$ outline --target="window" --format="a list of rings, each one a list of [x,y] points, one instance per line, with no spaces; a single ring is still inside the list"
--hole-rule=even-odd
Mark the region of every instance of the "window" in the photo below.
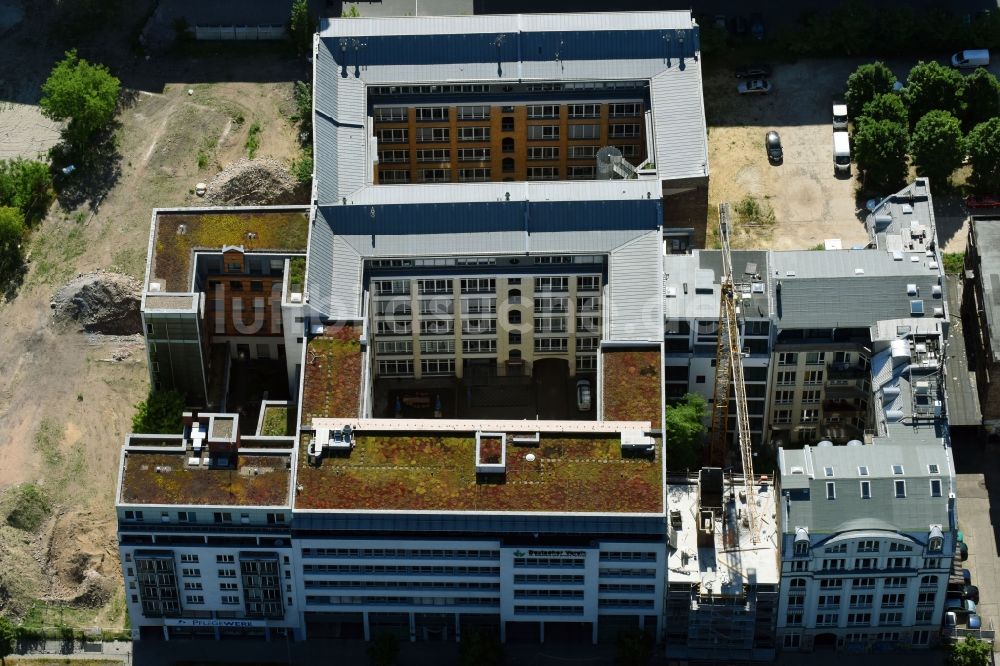
[[[374,109],[375,120],[381,122],[406,122],[408,109],[405,107],[379,107]]]
[[[792,589],[804,589],[806,586],[806,579],[802,578],[792,578],[789,583],[789,587]]]
[[[595,179],[595,166],[568,166],[568,179]]]
[[[378,360],[378,375],[392,376],[413,375],[413,361],[404,359],[389,359],[387,360]]]
[[[808,561],[795,561],[791,562],[790,570],[796,572],[802,572],[808,570]]]
[[[488,293],[495,293],[495,279],[491,278],[470,278],[460,280],[461,294]]]
[[[528,105],[528,119],[538,119],[559,118],[560,114],[560,107],[557,105]]]
[[[543,353],[562,353],[568,351],[568,340],[565,338],[534,338],[534,348],[536,352]]]
[[[938,577],[933,575],[926,575],[921,578],[920,583],[921,587],[936,587],[938,583]]]
[[[600,136],[600,129],[599,125],[580,124],[574,124],[568,126],[568,137],[570,140],[593,139],[598,139]]]
[[[624,117],[640,115],[642,111],[642,103],[614,103],[609,105],[609,117]]]
[[[215,523],[232,523],[232,514],[229,512],[214,512],[213,519]]]
[[[773,421],[776,424],[787,424],[791,422],[791,410],[784,409],[780,409],[775,411]]]
[[[917,605],[924,606],[928,605],[932,606],[935,604],[936,596],[935,592],[924,592],[918,594]]]
[[[818,602],[819,607],[829,608],[830,607],[839,607],[841,602],[841,595],[819,595]]]
[[[894,481],[895,495],[896,498],[906,498],[906,482],[901,480]]]
[[[890,587],[901,588],[906,587],[908,583],[908,579],[904,577],[889,577],[884,580],[884,587]]]
[[[852,588],[857,589],[865,589],[874,588],[875,584],[875,578],[854,578],[852,581]]]
[[[599,332],[601,318],[596,316],[578,316],[576,319],[576,332],[596,333]]]
[[[421,373],[427,375],[441,375],[454,374],[455,368],[455,359],[431,358],[429,359],[421,359]]]
[[[877,553],[880,549],[880,545],[879,541],[872,539],[866,539],[859,542],[858,543],[857,551],[865,553]]]
[[[891,542],[889,550],[891,552],[912,552],[913,548],[912,545],[894,542]]]
[[[806,365],[820,365],[824,363],[825,359],[825,352],[806,352]]]
[[[555,140],[559,138],[559,126],[551,126],[533,125],[528,127],[528,140]]]
[[[418,172],[421,182],[449,182],[451,178],[451,169],[420,169]]]
[[[385,150],[383,151],[379,151],[379,163],[405,163],[409,161],[409,150]]]
[[[379,173],[380,184],[404,184],[410,182],[410,172],[407,170],[402,170],[398,169],[394,170],[381,169]]]
[[[508,333],[508,345],[518,345],[522,344],[522,337],[520,332],[512,332],[514,331]]]
[[[449,119],[448,107],[419,107],[415,109],[416,119],[418,122],[425,121],[444,121]]]
[[[804,385],[810,385],[821,384],[823,380],[823,371],[819,370],[814,370],[812,371],[806,371],[805,376]]]
[[[816,404],[820,402],[820,396],[821,392],[818,390],[805,390],[802,394],[802,404]]]
[[[577,278],[577,291],[598,291],[600,287],[600,276],[581,276]]]
[[[491,169],[487,168],[473,168],[469,169],[459,169],[459,182],[485,182],[490,180],[491,176]]]
[[[929,464],[928,467],[928,472],[931,474],[939,474],[939,466],[936,464]]]
[[[849,613],[847,622],[848,626],[867,626],[871,624],[871,613]]]
[[[219,586],[220,591],[233,591],[238,589],[238,583],[231,583],[225,582],[227,583],[220,583]]]
[[[843,580],[838,578],[825,578],[820,580],[820,588],[825,590],[832,589],[842,589],[843,585]]]
[[[497,323],[496,319],[468,319],[462,321],[462,334],[495,334],[497,329]]]
[[[839,621],[839,614],[835,613],[818,613],[816,616],[816,626],[836,626]]]
[[[800,612],[791,612],[786,614],[786,626],[801,626],[803,614]]]
[[[873,604],[873,594],[852,594],[849,599],[850,607],[853,608],[870,608]]]
[[[458,150],[458,157],[459,161],[486,161],[490,159],[491,153],[491,148],[463,148]]]
[[[200,557],[196,554],[185,554],[180,554],[180,561],[183,563],[198,563]]]
[[[783,636],[783,648],[788,649],[794,649],[800,647],[800,642],[801,636],[798,634],[788,634]]]
[[[802,423],[813,423],[818,421],[819,411],[818,409],[805,409],[801,411],[801,419],[800,419]]]
[[[860,493],[861,499],[872,499],[871,490],[871,485],[870,481],[860,481]]]
[[[904,470],[902,466],[900,465],[892,465],[892,471],[893,475],[902,475],[904,474]]]
[[[829,571],[842,570],[846,568],[846,560],[842,558],[823,559],[822,570]]]
[[[377,321],[376,326],[377,334],[382,335],[410,335],[412,332],[412,323],[409,321]]]
[[[236,578],[236,569],[232,568],[219,568],[218,571],[218,578]]]
[[[828,546],[824,549],[824,553],[830,554],[845,553],[847,552],[847,543],[840,543],[832,546]]]
[[[421,163],[427,163],[446,162],[450,161],[450,149],[424,149],[417,151],[417,161]]]
[[[221,603],[225,605],[237,605],[241,603],[239,595],[221,595]]]
[[[464,142],[485,142],[490,140],[490,127],[458,127],[458,140]]]
[[[454,340],[421,340],[420,345],[421,353],[426,355],[431,354],[453,354],[455,350],[455,344]]]
[[[535,279],[535,291],[540,293],[559,292],[563,292],[568,291],[568,277],[540,277]]]
[[[568,159],[595,159],[599,147],[594,145],[590,146],[578,146],[570,146],[568,149]]]
[[[882,626],[891,626],[900,625],[902,622],[902,612],[884,612],[879,614],[879,624]]]
[[[458,120],[475,120],[488,119],[490,116],[490,106],[458,106]]]
[[[775,404],[792,404],[794,396],[794,391],[784,390],[779,390],[775,392]]]
[[[792,352],[779,352],[779,365],[797,365],[798,361],[798,353]]]
[[[184,591],[199,591],[203,590],[203,583],[199,582],[184,582]]]
[[[804,595],[790,595],[786,598],[788,599],[787,604],[789,608],[795,608],[804,606]]]
[[[869,471],[867,466],[859,466],[858,468],[858,472],[859,476],[869,476]]]
[[[777,385],[794,385],[796,382],[796,373],[787,371],[779,371],[777,374]]]
[[[216,555],[216,563],[235,563],[235,555]]]
[[[942,497],[942,485],[940,479],[930,479],[930,491],[931,497]]]
[[[463,351],[465,353],[496,353],[496,339],[467,339],[462,341]]]
[[[887,562],[887,568],[893,569],[896,568],[909,568],[911,560],[907,557],[896,557],[894,558],[889,558]]]
[[[876,558],[859,558],[855,560],[854,569],[858,570],[867,569],[872,569],[876,568],[877,560]]]
[[[377,130],[377,136],[379,143],[406,143],[408,140],[408,129],[404,128],[394,128],[392,129],[383,129]]]
[[[447,143],[450,139],[450,129],[446,127],[417,127],[417,143]]]
[[[200,568],[183,568],[181,572],[182,576],[188,577],[192,577],[197,578],[201,576]]]
[[[793,552],[795,556],[799,556],[808,555],[810,546],[810,542],[807,538],[799,539],[797,538],[794,543]]]
[[[559,177],[559,167],[529,167],[527,170],[527,174],[528,180],[557,180]]]
[[[572,119],[575,118],[596,118],[600,117],[600,104],[574,104],[568,106],[568,117]]]
[[[392,340],[388,341],[379,341],[376,348],[379,355],[384,355],[403,354],[407,355],[412,354],[412,341],[406,340]]]
[[[641,129],[640,124],[630,123],[628,124],[611,124],[609,127],[609,138],[633,138],[641,136]]]
[[[825,467],[824,470],[824,476],[829,477],[833,477],[834,475],[834,468],[832,467]]]
[[[199,605],[204,604],[204,599],[203,595],[186,595],[186,600],[185,598],[187,604],[195,605]]]
[[[583,371],[591,371],[596,370],[596,356],[590,355],[588,356],[578,356],[576,359],[576,369],[578,372]]]
[[[424,320],[420,322],[420,333],[423,335],[449,335],[454,333],[454,322],[451,318],[446,320]]]

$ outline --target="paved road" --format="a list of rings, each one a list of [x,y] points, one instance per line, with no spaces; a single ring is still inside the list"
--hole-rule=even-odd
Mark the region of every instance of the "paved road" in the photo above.
[[[996,509],[991,508],[991,497],[1000,508],[1000,447],[986,443],[976,436],[967,437],[953,433],[953,442],[957,472],[957,508],[959,524],[969,548],[969,560],[964,564],[972,573],[973,584],[979,587],[981,601],[978,608],[985,629],[992,623],[996,629],[1000,620],[1000,561],[997,548],[998,524]]]

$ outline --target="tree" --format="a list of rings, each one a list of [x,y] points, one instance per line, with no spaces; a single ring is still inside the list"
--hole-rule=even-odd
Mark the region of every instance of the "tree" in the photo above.
[[[992,646],[990,642],[978,640],[974,637],[969,637],[962,641],[958,641],[952,644],[947,662],[949,666],[989,666],[992,662]]]
[[[136,405],[136,412],[133,417],[133,431],[138,434],[175,434],[180,433],[183,427],[183,413],[185,405],[184,397],[180,393],[170,390],[163,391],[151,391],[146,399]]]
[[[5,285],[19,273],[23,264],[23,258],[21,244],[24,233],[24,225],[23,216],[17,208],[9,207],[0,207],[0,285]]]
[[[13,654],[16,643],[16,631],[14,625],[5,617],[0,617],[0,663],[6,664],[5,658]]]
[[[965,144],[961,129],[961,122],[947,111],[934,110],[929,112],[918,121],[911,136],[910,151],[919,175],[928,176],[934,182],[945,184],[953,171],[961,165],[965,155]]]
[[[883,93],[875,96],[863,106],[861,116],[874,120],[888,120],[908,127],[908,116],[906,108],[898,94],[892,93]],[[859,120],[855,118],[855,124]]]
[[[616,653],[614,663],[619,666],[643,666],[649,663],[652,654],[653,642],[651,636],[645,631],[637,629],[618,633],[616,640]]]
[[[688,393],[678,403],[666,406],[665,419],[665,437],[668,466],[670,470],[681,471],[697,467],[701,451],[702,437],[706,429],[703,421],[706,411],[706,400],[699,395]]]
[[[102,65],[95,65],[78,57],[75,49],[65,53],[66,57],[56,65],[43,85],[40,106],[44,115],[58,121],[69,121],[63,133],[66,140],[74,149],[86,146],[100,130],[106,128],[114,116],[120,90],[120,81],[109,73],[108,69]]]
[[[853,117],[860,115],[864,106],[877,95],[891,93],[896,82],[896,77],[886,65],[880,61],[861,65],[848,77],[845,98],[848,108],[849,114]]]
[[[503,646],[492,636],[486,632],[474,630],[463,634],[459,649],[459,666],[499,666],[503,661]]]
[[[400,648],[398,639],[394,634],[388,633],[380,633],[374,639],[368,647],[368,656],[370,661],[373,666],[393,666],[397,660]]]
[[[310,52],[312,48],[313,36],[315,29],[314,23],[309,11],[308,0],[294,0],[290,13],[289,32],[299,54],[302,55]]]
[[[854,157],[859,169],[866,172],[866,183],[877,187],[902,185],[907,175],[907,159],[908,139],[907,128],[902,124],[886,120],[872,120],[862,117],[855,123],[854,142]]]
[[[983,193],[993,193],[1000,192],[1000,117],[994,117],[987,121],[975,126],[966,139],[966,144],[972,167],[972,173],[970,181],[976,191]]]
[[[9,206],[18,208],[24,216],[25,222],[29,227],[44,217],[53,198],[52,179],[48,166],[43,162],[19,159],[11,160],[0,160],[0,206]]]
[[[948,111],[953,115],[960,116],[961,102],[964,85],[963,77],[957,70],[942,65],[935,61],[925,62],[919,61],[911,70],[907,78],[906,86],[902,89],[903,101],[907,104],[911,125],[930,111],[937,109]]]
[[[963,129],[968,131],[976,125],[1000,114],[1000,81],[990,72],[984,68],[977,68],[972,74],[965,78],[965,85],[963,93],[964,114],[963,119]]]

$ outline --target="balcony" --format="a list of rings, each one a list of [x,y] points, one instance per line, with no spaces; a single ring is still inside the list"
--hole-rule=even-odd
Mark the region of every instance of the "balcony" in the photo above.
[[[830,363],[827,368],[827,380],[849,379],[847,380],[864,378],[868,372],[864,367],[855,363]]]

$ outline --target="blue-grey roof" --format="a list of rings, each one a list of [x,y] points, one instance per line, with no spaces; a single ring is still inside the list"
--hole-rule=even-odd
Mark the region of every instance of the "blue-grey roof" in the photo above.
[[[909,531],[927,531],[932,523],[949,527],[949,493],[953,492],[950,449],[943,445],[918,445],[878,443],[864,446],[807,446],[799,450],[779,449],[779,469],[782,492],[783,532],[792,534],[797,526],[807,527],[812,534],[833,534],[849,530],[870,529]],[[942,479],[942,497],[931,497],[930,482],[931,478]],[[860,484],[861,479],[870,481],[872,499],[861,499]],[[896,498],[894,483],[898,480],[906,481],[906,498]],[[826,499],[826,482],[835,482],[836,499]],[[893,465],[902,465],[903,475],[894,474]],[[859,466],[867,466],[868,476],[859,475]],[[833,477],[827,477],[824,470],[832,467]],[[929,465],[937,465],[937,473],[929,472]]]
[[[799,251],[771,253],[771,280],[775,287],[775,313],[780,327],[785,329],[808,328],[841,328],[870,327],[882,319],[911,317],[911,301],[920,300],[924,302],[925,317],[935,317],[935,308],[944,308],[943,299],[932,294],[934,286],[940,286],[940,270],[933,258],[921,255],[914,261],[896,259],[892,253],[881,250],[861,250]],[[917,286],[918,296],[909,296],[907,287],[912,284]]]
[[[312,309],[335,320],[361,317],[362,260],[371,257],[416,257],[568,253],[611,253],[612,278],[623,291],[612,290],[612,302],[623,302],[621,310],[630,316],[638,300],[661,304],[662,275],[659,227],[663,211],[659,198],[603,201],[506,201],[320,206],[311,232],[306,289]],[[656,305],[657,311],[652,323],[633,325],[627,330],[637,336],[626,339],[658,340],[662,333],[662,305]]]
[[[701,83],[698,28],[687,11],[662,12],[537,15],[331,19],[324,22],[317,42],[315,84],[315,118],[317,195],[320,203],[335,203],[372,184],[374,143],[367,126],[367,85],[392,84],[515,81],[649,81],[655,168],[659,179],[678,179],[708,176],[707,141]],[[584,193],[589,183],[579,181],[571,186]],[[459,189],[465,184],[453,184],[450,189]]]

